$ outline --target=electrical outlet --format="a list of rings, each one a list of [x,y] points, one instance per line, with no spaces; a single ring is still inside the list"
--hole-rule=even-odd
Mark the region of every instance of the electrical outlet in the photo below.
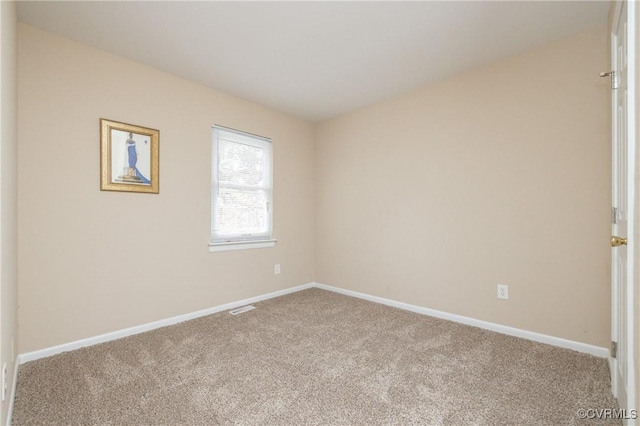
[[[7,367],[7,363],[3,363],[2,374],[2,381],[1,398],[3,402],[6,398],[6,395],[8,386]]]
[[[500,299],[509,299],[508,292],[508,285],[497,284],[497,297]]]
[[[276,264],[275,267],[275,273],[276,275],[281,273],[281,269],[280,264]]]

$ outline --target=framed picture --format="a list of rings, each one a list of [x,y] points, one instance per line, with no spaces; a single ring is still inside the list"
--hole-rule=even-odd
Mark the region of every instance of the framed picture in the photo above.
[[[100,189],[104,191],[118,191],[150,193],[159,194],[159,131],[154,129],[104,119],[100,119],[101,151],[101,178]]]

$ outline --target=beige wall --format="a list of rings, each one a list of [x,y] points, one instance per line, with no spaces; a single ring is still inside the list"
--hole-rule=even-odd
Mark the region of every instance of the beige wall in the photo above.
[[[610,317],[609,260],[610,157],[609,83],[597,75],[608,66],[607,30],[603,27],[574,36],[326,122],[317,127],[315,153],[316,181],[316,281],[430,308],[604,347],[608,346]],[[510,301],[496,299],[496,284],[509,284]]]
[[[1,139],[0,154],[0,170],[1,176],[0,199],[0,250],[1,256],[0,271],[1,328],[0,351],[0,364],[7,364],[8,382],[7,396],[0,409],[0,423],[4,423],[9,407],[10,395],[14,380],[15,354],[13,353],[12,340],[17,337],[18,312],[17,295],[18,276],[17,269],[17,147],[18,140],[17,125],[17,21],[15,3],[4,1],[0,3],[0,32],[1,36],[0,55],[1,74],[0,95],[0,135]]]
[[[313,127],[308,123],[147,67],[19,24],[19,181],[20,353],[28,352],[313,281]],[[275,248],[209,254],[211,125],[215,123],[266,136],[274,139],[274,232],[278,242]],[[160,129],[160,195],[99,192],[99,121],[101,117]],[[274,276],[275,263],[282,263],[282,275]]]

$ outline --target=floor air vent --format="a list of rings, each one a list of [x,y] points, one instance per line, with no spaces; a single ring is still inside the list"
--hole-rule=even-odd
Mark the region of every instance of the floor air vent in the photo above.
[[[233,315],[237,315],[251,310],[255,309],[255,307],[251,305],[246,305],[248,306],[239,307],[228,312]]]

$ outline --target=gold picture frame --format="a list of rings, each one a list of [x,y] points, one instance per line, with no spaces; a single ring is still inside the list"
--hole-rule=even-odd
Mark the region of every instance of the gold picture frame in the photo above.
[[[100,190],[105,191],[115,191],[149,193],[159,194],[159,130],[100,118],[101,169]]]

